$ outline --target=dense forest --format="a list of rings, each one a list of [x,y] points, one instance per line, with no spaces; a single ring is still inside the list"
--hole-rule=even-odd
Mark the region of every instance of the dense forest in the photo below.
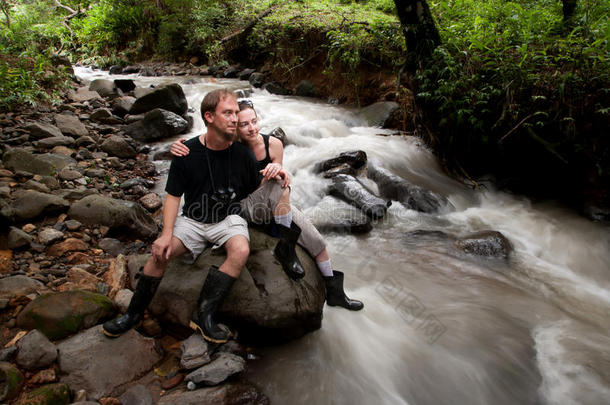
[[[559,199],[579,209],[610,206],[610,42],[610,2],[602,0],[561,1],[439,0],[424,1],[354,0],[287,1],[267,0],[222,2],[210,0],[0,0],[0,110],[8,111],[59,101],[61,92],[70,85],[71,71],[66,62],[106,67],[144,62],[163,61],[219,66],[237,64],[255,68],[290,88],[304,78],[314,81],[322,97],[362,105],[381,100],[397,101],[403,108],[394,126],[421,137],[434,150],[450,173],[476,186],[483,175],[492,175],[498,185],[535,197]]]

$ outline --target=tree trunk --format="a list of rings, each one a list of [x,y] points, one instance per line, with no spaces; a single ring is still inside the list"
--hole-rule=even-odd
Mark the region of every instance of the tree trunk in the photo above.
[[[577,4],[577,0],[562,0],[563,10],[563,17],[564,23],[572,18]]]
[[[412,72],[426,65],[432,52],[441,42],[440,37],[426,0],[394,0],[397,11],[405,38],[407,50],[407,69]]]

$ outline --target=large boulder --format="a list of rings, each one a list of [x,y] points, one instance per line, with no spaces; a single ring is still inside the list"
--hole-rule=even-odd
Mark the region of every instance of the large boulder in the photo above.
[[[288,341],[320,328],[325,295],[323,280],[312,258],[297,245],[297,254],[305,269],[305,277],[298,281],[291,280],[284,272],[272,252],[278,240],[250,227],[250,255],[245,267],[218,311],[219,319],[238,330],[240,338],[245,341],[257,344],[266,344]],[[173,260],[170,264],[149,309],[155,315],[163,320],[187,326],[194,311],[205,279],[211,265],[220,265],[224,259],[224,252],[214,252],[208,248],[194,264],[187,265],[178,260]],[[148,256],[131,256],[128,264],[132,281],[135,273],[144,263]]]
[[[158,108],[173,112],[181,116],[185,115],[188,109],[188,104],[182,88],[179,84],[174,83],[163,87],[158,88],[147,94],[138,98],[131,107],[130,114],[140,114],[148,112],[154,109]]]
[[[384,217],[387,211],[387,207],[391,205],[391,201],[386,201],[373,194],[362,185],[357,179],[352,176],[341,174],[333,177],[333,182],[329,188],[330,194],[343,200],[361,209],[365,214],[373,219],[378,219]]]
[[[127,232],[133,234],[146,238],[154,237],[158,232],[158,226],[150,214],[142,207],[138,203],[110,198],[105,196],[97,195],[90,195],[72,204],[68,213],[71,218],[87,225],[101,225],[108,226],[113,233]]]
[[[86,86],[80,88],[75,91],[73,90],[69,91],[68,96],[71,101],[76,102],[82,102],[96,100],[102,100],[101,96],[95,91],[88,90],[90,89]]]
[[[17,319],[17,324],[24,329],[37,329],[52,340],[60,339],[97,324],[103,320],[110,318],[115,314],[114,304],[106,297],[100,294],[86,291],[75,290],[43,295],[30,302],[20,313]]]
[[[105,336],[99,326],[95,326],[61,342],[58,346],[58,362],[61,373],[60,381],[67,384],[75,391],[83,389],[87,392],[89,398],[98,400],[102,397],[119,395],[126,389],[125,385],[149,372],[152,368],[163,357],[157,350],[153,339],[144,337],[134,330],[129,331],[117,338],[111,340]]]
[[[57,213],[66,211],[70,205],[69,202],[56,195],[44,193],[32,190],[26,190],[15,193],[15,199],[12,205],[13,207],[15,218],[18,220],[28,220],[36,218],[43,214]]]
[[[188,121],[173,112],[161,109],[154,109],[146,114],[142,120],[130,124],[124,127],[125,132],[135,139],[144,142],[151,141],[174,136],[183,132],[188,129]]]
[[[21,148],[11,148],[6,150],[2,157],[4,167],[13,171],[25,171],[34,174],[39,174],[45,176],[54,175],[55,173],[71,163],[76,163],[76,161],[68,157],[50,154],[45,154],[35,155]]]
[[[314,97],[314,98],[318,97],[318,92],[314,84],[309,80],[302,80],[297,86],[295,90],[295,94],[298,96],[305,97]]]
[[[355,150],[353,151],[348,151],[340,153],[338,156],[315,164],[313,170],[316,173],[326,172],[335,168],[346,165],[354,170],[352,174],[362,169],[367,163],[367,156],[366,152],[359,150]]]
[[[308,209],[305,213],[315,227],[321,232],[354,233],[354,234],[371,232],[372,228],[372,222],[370,218],[357,208],[343,201],[331,196],[325,196],[316,206]]]
[[[415,185],[411,184],[402,178],[379,166],[369,164],[367,167],[367,177],[376,182],[380,193],[383,198],[394,200],[400,202],[407,208],[426,213],[437,213],[442,209],[451,205],[447,199],[439,195]]]

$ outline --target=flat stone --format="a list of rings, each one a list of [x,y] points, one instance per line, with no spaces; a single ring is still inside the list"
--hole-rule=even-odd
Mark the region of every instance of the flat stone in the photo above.
[[[58,114],[54,116],[55,122],[58,128],[62,134],[76,138],[86,136],[88,135],[88,131],[83,123],[78,117],[70,114]]]
[[[63,170],[59,172],[58,177],[63,180],[67,181],[71,181],[79,179],[83,177],[84,177],[83,174],[75,170],[65,169],[63,169]]]
[[[197,384],[214,385],[218,384],[222,382],[232,375],[240,372],[245,369],[245,359],[230,353],[222,352],[214,355],[212,362],[203,366],[187,375],[185,378],[187,381],[191,381]]]
[[[181,348],[182,354],[180,362],[180,366],[184,369],[189,370],[195,369],[211,362],[210,353],[207,342],[203,338],[200,333],[195,333],[181,343]]]
[[[58,364],[62,375],[59,380],[68,384],[74,390],[85,389],[89,395],[89,399],[98,399],[102,397],[114,395],[119,387],[138,378],[149,372],[152,368],[162,357],[155,348],[155,344],[153,339],[143,337],[133,329],[114,339],[107,339],[98,325],[61,342],[58,346],[59,352]],[[91,367],[91,362],[95,360],[95,367]]]
[[[75,143],[74,139],[71,137],[61,135],[56,137],[51,137],[45,138],[37,142],[36,145],[40,148],[51,149],[57,146],[69,146]]]
[[[61,137],[62,135],[61,131],[55,126],[47,123],[41,122],[37,122],[35,123],[31,123],[27,124],[24,128],[32,137],[40,139],[52,137]]]

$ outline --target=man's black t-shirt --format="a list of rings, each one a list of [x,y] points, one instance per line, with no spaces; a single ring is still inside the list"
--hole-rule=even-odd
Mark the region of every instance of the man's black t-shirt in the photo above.
[[[185,142],[190,151],[188,155],[183,157],[174,157],[171,164],[165,189],[167,193],[177,197],[185,196],[185,202],[183,208],[183,215],[195,220],[205,223],[215,223],[221,221],[228,215],[239,214],[241,210],[239,202],[257,188],[260,184],[262,177],[258,170],[258,164],[252,151],[241,143],[235,142],[225,150],[217,151],[206,148],[200,141],[198,136]]]

